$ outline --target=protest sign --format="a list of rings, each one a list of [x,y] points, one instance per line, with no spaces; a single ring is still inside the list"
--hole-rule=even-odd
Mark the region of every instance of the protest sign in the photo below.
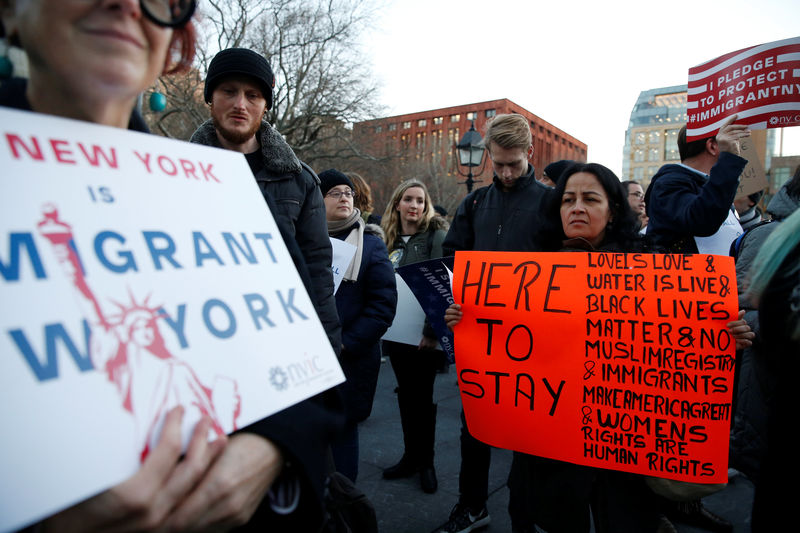
[[[668,254],[457,252],[455,257],[454,298],[463,308],[463,319],[455,328],[456,358],[460,390],[468,428],[473,436],[491,445],[578,464],[701,483],[726,482],[735,342],[724,325],[736,317],[737,295],[734,264],[730,257]]]
[[[184,405],[183,443],[202,414],[212,419],[211,436],[231,432],[342,382],[343,375],[323,329],[242,154],[127,131],[27,112],[0,109],[0,161],[2,189],[0,208],[0,421],[7,430],[0,446],[0,530],[15,529],[119,483],[137,471],[142,457],[155,446],[164,414],[176,405]]]
[[[435,333],[440,346],[447,356],[450,363],[454,362],[454,352],[453,335],[444,320],[444,312],[453,302],[448,265],[452,267],[453,257],[447,257],[409,264],[398,268],[397,272],[404,280],[418,301]]]
[[[330,238],[332,249],[332,270],[334,282],[334,293],[336,293],[347,269],[353,260],[357,247],[351,244],[336,238]]]
[[[768,187],[768,181],[764,171],[764,167],[759,158],[751,138],[745,137],[740,142],[741,157],[747,159],[747,163],[739,179],[739,184],[735,198],[738,199],[756,192],[764,190]]]
[[[738,50],[689,69],[687,96],[687,141],[698,140],[715,134],[726,118],[734,114],[738,114],[737,123],[750,125],[752,129],[784,127],[800,125],[800,36]]]
[[[410,345],[417,346],[422,338],[422,332],[425,321],[425,313],[411,290],[405,281],[399,274],[395,273],[398,298],[396,310],[392,325],[386,331],[381,339]]]

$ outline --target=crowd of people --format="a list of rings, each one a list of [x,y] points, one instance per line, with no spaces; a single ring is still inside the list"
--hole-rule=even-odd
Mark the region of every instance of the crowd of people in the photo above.
[[[422,491],[433,494],[438,488],[434,459],[437,411],[432,386],[442,360],[432,328],[426,322],[415,345],[380,340],[395,319],[397,298],[394,270],[400,266],[455,254],[459,250],[548,252],[583,251],[698,253],[697,238],[714,235],[732,214],[739,179],[746,162],[739,154],[739,143],[750,131],[730,116],[713,136],[689,143],[683,128],[678,140],[682,164],[664,165],[645,192],[638,182],[621,182],[611,170],[597,163],[554,161],[539,175],[529,162],[534,148],[529,123],[520,115],[498,115],[489,123],[484,142],[493,170],[492,183],[467,195],[449,222],[434,210],[434,200],[423,182],[408,176],[397,186],[381,217],[373,203],[367,177],[330,168],[316,175],[263,117],[273,104],[275,76],[267,59],[250,49],[234,48],[220,51],[209,64],[203,92],[211,117],[191,136],[191,142],[243,153],[343,369],[346,383],[213,441],[206,439],[213,421],[205,417],[196,427],[185,452],[180,451],[182,407],[167,412],[160,438],[131,479],[34,524],[40,530],[227,530],[318,531],[326,525],[325,482],[334,470],[357,484],[359,445],[358,424],[370,416],[382,356],[388,357],[397,381],[397,400],[404,445],[403,456],[382,472],[386,481],[418,475]],[[9,78],[0,84],[0,105],[136,131],[148,131],[136,107],[138,96],[163,73],[179,72],[192,64],[195,48],[193,0],[0,0],[0,36],[27,52],[29,79]],[[745,233],[730,245],[736,260],[741,313],[727,324],[737,348],[737,404],[732,431],[731,464],[754,480],[753,531],[772,531],[789,520],[791,491],[779,480],[795,467],[790,455],[790,385],[800,342],[800,168],[770,201],[763,222],[757,194],[736,201]],[[674,503],[650,491],[641,476],[571,464],[515,452],[509,478],[509,512],[515,532],[668,532],[676,519],[715,531],[731,531],[730,523],[706,510],[700,500]],[[461,412],[459,498],[441,532],[462,533],[489,525],[488,476],[492,448],[472,436]],[[353,245],[355,253],[335,293],[331,270],[331,238]],[[444,316],[457,336],[462,311],[454,304]]]

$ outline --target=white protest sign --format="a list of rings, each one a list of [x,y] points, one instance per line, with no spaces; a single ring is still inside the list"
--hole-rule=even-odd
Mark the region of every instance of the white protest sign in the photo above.
[[[336,238],[330,238],[332,249],[332,270],[334,282],[334,293],[336,293],[343,278],[345,272],[350,265],[356,252],[357,247],[351,244]]]
[[[201,414],[211,417],[216,435],[240,428],[344,381],[342,371],[242,154],[137,133],[20,111],[0,109],[0,303],[0,421],[7,430],[0,445],[0,530],[15,529],[79,501],[129,477],[139,468],[141,454],[154,446],[164,413],[176,405],[184,405],[184,443]]]
[[[383,336],[382,339],[396,342],[406,344],[417,346],[422,338],[422,333],[425,322],[425,313],[411,290],[400,275],[395,273],[398,297],[397,307],[393,323]]]
[[[731,243],[741,235],[743,231],[734,211],[729,209],[728,216],[719,229],[714,235],[707,237],[695,237],[695,241],[700,254],[707,254],[729,256]]]

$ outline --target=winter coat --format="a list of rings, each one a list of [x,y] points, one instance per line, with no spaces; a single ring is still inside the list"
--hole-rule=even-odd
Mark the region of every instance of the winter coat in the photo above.
[[[467,196],[458,207],[443,246],[445,256],[452,255],[458,250],[513,251],[540,251],[542,247],[538,233],[541,226],[541,217],[552,190],[535,179],[533,167],[529,165],[527,173],[518,179],[511,190],[506,192],[501,187],[499,179],[495,176],[491,185],[474,191]]]
[[[731,465],[744,473],[751,479],[757,479],[760,473],[760,465],[767,448],[766,433],[766,419],[764,415],[769,398],[773,395],[775,377],[768,372],[766,365],[766,358],[758,311],[746,295],[747,280],[751,266],[761,247],[771,233],[779,226],[779,222],[791,215],[800,207],[800,199],[791,197],[783,186],[768,204],[767,211],[772,217],[773,222],[763,223],[746,232],[740,239],[736,262],[737,284],[739,288],[739,308],[745,311],[745,318],[756,336],[752,346],[746,349],[739,355],[737,363],[739,373],[737,395],[737,403],[730,443]]]
[[[276,207],[272,214],[280,228],[295,239],[301,250],[312,281],[313,290],[309,293],[321,322],[337,354],[341,344],[341,329],[338,318],[333,293],[333,279],[331,271],[332,252],[327,230],[325,209],[319,186],[319,179],[313,171],[299,160],[280,134],[266,122],[262,120],[262,125],[257,133],[263,158],[264,167],[255,177],[263,195],[271,197]],[[221,148],[213,123],[208,119],[192,136],[190,142]]]
[[[655,246],[673,253],[698,253],[694,237],[714,236],[728,216],[738,187],[739,177],[748,160],[728,152],[722,152],[718,160],[711,169],[709,176],[679,164],[669,164],[662,166],[653,178],[645,196],[646,207],[649,220],[646,231]]]
[[[344,422],[342,398],[334,388],[294,405],[243,428],[239,432],[259,435],[278,445],[286,459],[286,466],[281,476],[286,478],[285,485],[292,487],[299,481],[299,500],[297,508],[290,514],[278,514],[272,508],[269,497],[265,497],[248,523],[237,530],[242,531],[262,531],[266,529],[278,531],[318,531],[324,518],[323,493],[327,469],[325,459],[329,445],[337,436]],[[3,81],[0,87],[0,106],[32,111],[31,107],[25,96],[26,80],[12,79]],[[138,112],[134,109],[129,125],[130,130],[150,133]],[[301,263],[300,273],[306,283],[310,283],[305,265]],[[290,251],[295,250],[299,254],[299,250],[292,240],[285,237]],[[273,486],[284,483],[278,479]]]
[[[380,339],[393,321],[397,303],[397,294],[394,271],[388,257],[379,226],[366,225],[364,230],[362,258],[357,281],[342,280],[335,298],[342,326],[342,337],[343,347],[340,362],[347,380],[342,387],[348,421],[357,422],[365,420],[371,412],[380,366]],[[343,241],[350,232],[351,228],[334,236]]]

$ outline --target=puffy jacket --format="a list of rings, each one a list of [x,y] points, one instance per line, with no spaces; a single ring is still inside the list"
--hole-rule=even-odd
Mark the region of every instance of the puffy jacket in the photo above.
[[[657,247],[673,253],[698,253],[694,236],[705,237],[716,233],[728,216],[738,187],[739,177],[748,160],[728,152],[722,152],[718,160],[711,169],[708,177],[683,165],[669,164],[662,166],[653,178],[645,196],[648,218],[647,235]]]
[[[354,281],[342,280],[335,298],[342,326],[342,337],[343,347],[340,362],[347,380],[341,387],[349,421],[359,422],[367,418],[371,411],[380,365],[380,339],[393,321],[397,303],[397,293],[394,272],[378,227],[373,225],[365,225],[362,256],[358,279]],[[344,240],[349,233],[349,229],[333,237]]]
[[[539,235],[541,215],[552,190],[534,179],[534,168],[529,165],[527,173],[518,179],[510,191],[503,190],[496,175],[491,185],[474,191],[467,196],[458,207],[449,231],[443,244],[444,256],[452,255],[458,250],[513,251],[541,251],[541,245]]]
[[[319,186],[319,179],[311,169],[300,161],[279,133],[263,120],[257,133],[262,151],[264,167],[255,177],[263,195],[270,195],[276,208],[273,215],[282,232],[293,236],[302,252],[313,286],[311,297],[320,320],[337,354],[341,345],[341,331],[333,293],[333,279],[331,271],[332,252],[327,230],[325,209]],[[208,119],[192,136],[190,142],[221,148],[213,123]]]

